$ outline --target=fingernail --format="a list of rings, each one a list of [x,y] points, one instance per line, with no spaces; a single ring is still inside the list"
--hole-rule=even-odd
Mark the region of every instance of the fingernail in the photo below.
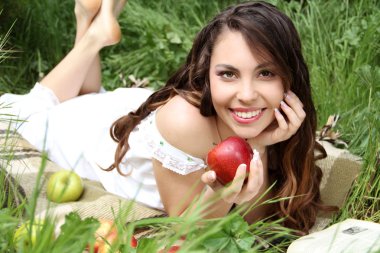
[[[254,152],[253,158],[254,162],[257,162],[259,159],[260,158],[259,153],[255,148],[253,152]]]
[[[282,106],[285,108],[289,107],[288,106],[284,101],[281,101],[280,104]]]
[[[284,99],[289,98],[291,98],[291,94],[289,90],[288,92],[284,93]]]
[[[208,178],[209,180],[214,181],[216,179],[216,175],[214,171],[212,171],[208,173]]]
[[[280,114],[280,112],[278,108],[275,108],[274,111],[279,114]]]

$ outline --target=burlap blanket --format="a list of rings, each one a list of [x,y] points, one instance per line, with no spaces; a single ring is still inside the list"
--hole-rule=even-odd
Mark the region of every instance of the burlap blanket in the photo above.
[[[40,215],[45,213],[47,209],[59,219],[63,219],[66,214],[75,210],[82,218],[89,217],[112,219],[124,208],[120,207],[133,203],[132,209],[128,213],[126,222],[151,217],[165,216],[165,213],[159,210],[153,209],[139,203],[133,202],[122,198],[105,191],[100,183],[88,180],[84,180],[85,188],[84,192],[79,201],[60,204],[51,203],[47,200],[46,193],[46,181],[51,174],[61,169],[57,164],[47,160],[41,178],[42,182],[41,187],[41,191],[37,200],[36,215]],[[4,189],[8,192],[7,196],[12,196],[13,204],[17,204],[23,196],[30,200],[35,188],[42,161],[42,154],[33,147],[18,134],[9,130],[6,123],[0,121],[0,168],[6,174],[4,182]],[[321,141],[322,144],[325,148],[328,154],[327,158],[318,162],[323,171],[323,179],[320,187],[323,201],[327,204],[333,205],[342,206],[353,182],[360,170],[361,166],[360,158],[351,154],[346,150],[336,148],[328,142]],[[327,226],[330,220],[328,217],[319,217],[313,231],[321,230]],[[2,205],[10,205],[6,200]]]
[[[128,211],[126,222],[143,219],[144,218],[165,216],[166,214],[160,210],[154,209],[133,201],[125,199],[105,191],[101,183],[84,179],[84,191],[78,201],[59,204],[49,202],[46,196],[46,182],[50,175],[63,168],[50,161],[43,158],[43,155],[17,133],[10,131],[5,123],[0,123],[0,166],[1,170],[6,172],[4,183],[4,190],[8,192],[7,196],[12,197],[11,202],[16,205],[24,195],[28,199],[32,198],[33,192],[36,188],[39,170],[44,169],[41,177],[40,192],[37,199],[36,215],[43,215],[48,208],[50,213],[56,216],[61,222],[65,215],[73,211],[77,212],[82,218],[90,217],[108,219],[113,219],[119,215],[121,210]],[[2,206],[13,204],[4,199]],[[41,166],[43,160],[46,161],[46,166]]]

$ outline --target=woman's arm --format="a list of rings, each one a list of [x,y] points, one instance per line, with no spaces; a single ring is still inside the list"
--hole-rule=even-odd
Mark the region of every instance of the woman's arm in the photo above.
[[[162,202],[167,213],[171,216],[181,216],[188,208],[196,197],[201,197],[198,203],[202,205],[208,205],[212,200],[213,202],[212,207],[203,209],[203,218],[213,218],[225,216],[232,206],[232,203],[228,203],[223,200],[215,201],[217,196],[213,190],[209,188],[203,193],[205,185],[201,180],[201,177],[204,172],[203,170],[194,172],[187,175],[181,175],[166,168],[162,167],[162,165],[159,161],[155,160],[153,162],[154,171]],[[193,211],[198,207],[195,205]]]
[[[181,215],[186,211],[196,211],[199,206],[191,206],[192,201],[199,197],[197,204],[201,205],[201,215],[205,218],[214,218],[226,216],[233,204],[242,204],[248,202],[254,203],[266,189],[266,187],[261,159],[253,158],[250,165],[251,171],[247,176],[246,165],[239,165],[234,179],[229,186],[222,186],[216,179],[215,172],[211,171],[204,173],[204,171],[198,171],[185,175],[181,175],[166,168],[164,168],[160,162],[156,160],[152,161],[157,184],[164,207],[170,216],[177,216]],[[247,220],[252,222],[254,218],[264,216],[262,207],[256,209],[251,213],[246,216]],[[244,181],[248,175],[248,182]]]
[[[211,119],[201,116],[198,109],[179,96],[176,96],[158,110],[156,117],[156,122],[159,132],[166,141],[178,149],[192,156],[200,158],[204,160],[208,152],[218,140],[218,136],[214,128],[214,123]],[[162,166],[161,161],[153,160],[154,173],[162,201],[167,212],[171,215],[177,216],[182,214],[188,207],[195,198],[202,196],[202,200],[198,203],[204,203],[214,198],[215,194],[212,194],[209,189],[204,192],[206,184],[200,179],[205,170],[196,171],[185,175],[181,175]],[[210,213],[210,217],[217,217],[225,215],[233,205],[220,200],[214,213]]]
[[[248,181],[244,184],[244,180],[247,176],[245,165],[240,165],[233,181],[230,186],[224,187],[216,180],[215,172],[211,171],[206,172],[202,170],[185,175],[181,175],[167,168],[164,168],[160,162],[156,160],[153,161],[154,172],[161,199],[167,212],[171,215],[177,216],[182,214],[189,206],[194,199],[201,197],[197,203],[207,206],[202,214],[207,218],[220,217],[226,215],[234,203],[239,204],[250,201],[257,195],[260,190],[264,180],[263,164],[257,154],[255,159],[252,160],[250,166],[252,171],[248,175]],[[164,139],[173,146],[192,156],[205,160],[208,151],[220,140],[212,117],[204,117],[199,113],[199,109],[191,105],[182,98],[178,96],[172,99],[157,111],[156,120],[157,128]]]

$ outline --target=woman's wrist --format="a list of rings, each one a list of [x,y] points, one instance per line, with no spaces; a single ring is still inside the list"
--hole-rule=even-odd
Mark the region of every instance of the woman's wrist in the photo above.
[[[203,199],[202,203],[210,205],[210,208],[207,208],[207,212],[209,213],[207,218],[211,218],[222,217],[226,215],[232,207],[233,203],[229,203],[224,200],[219,192],[215,192],[211,187],[206,187],[206,189],[204,192]],[[214,210],[213,211],[211,215],[210,210]]]

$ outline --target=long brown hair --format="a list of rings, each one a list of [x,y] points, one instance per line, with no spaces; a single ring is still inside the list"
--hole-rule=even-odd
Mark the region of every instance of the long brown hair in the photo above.
[[[272,5],[264,2],[250,2],[236,5],[228,8],[217,16],[199,32],[188,55],[185,63],[167,82],[165,86],[151,95],[137,110],[126,115],[114,122],[111,128],[111,136],[118,144],[115,156],[115,161],[108,170],[116,169],[121,173],[119,166],[129,147],[127,142],[130,133],[136,125],[150,113],[176,95],[180,95],[190,103],[199,108],[201,114],[206,117],[214,116],[216,113],[212,103],[209,78],[209,70],[210,60],[214,44],[224,28],[240,32],[244,37],[247,43],[255,52],[260,51],[274,60],[280,72],[286,90],[291,89],[302,101],[307,116],[300,128],[290,139],[268,147],[268,155],[271,157],[269,167],[276,181],[275,196],[282,198],[288,198],[277,203],[276,214],[280,217],[286,217],[285,226],[302,231],[307,233],[314,223],[318,211],[330,209],[321,204],[319,187],[322,175],[321,169],[315,165],[315,160],[326,156],[324,149],[315,140],[315,134],[317,123],[315,108],[312,99],[308,68],[302,55],[299,36],[291,20]],[[319,151],[319,158],[315,154],[315,150]]]

